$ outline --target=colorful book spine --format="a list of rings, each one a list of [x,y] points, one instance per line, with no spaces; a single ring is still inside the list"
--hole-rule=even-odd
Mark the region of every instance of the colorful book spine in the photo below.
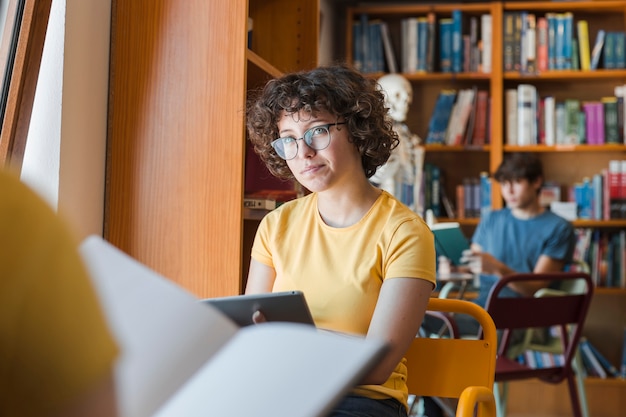
[[[607,32],[605,36],[604,48],[604,52],[602,56],[604,69],[615,69],[615,32]]]
[[[573,13],[569,12],[565,12],[563,15],[563,20],[564,24],[563,31],[563,45],[564,49],[563,53],[565,61],[564,62],[564,69],[572,69],[572,63],[573,47],[572,40],[574,39],[573,34]]]
[[[583,358],[586,358],[591,367],[590,371],[599,377],[603,379],[607,379],[607,373],[591,350],[588,343],[585,343],[586,339],[582,338],[581,339],[579,346]]]
[[[604,142],[608,144],[614,144],[623,143],[623,140],[620,135],[618,120],[618,111],[617,98],[613,96],[601,97],[604,115]]]
[[[517,138],[517,144],[523,146],[536,144],[536,117],[537,95],[536,86],[529,84],[520,84],[517,88],[517,110],[518,114],[517,119],[518,123]]]
[[[439,63],[440,71],[445,73],[452,72],[452,55],[453,33],[453,21],[449,18],[443,18],[439,20]]]
[[[536,45],[537,53],[537,72],[546,72],[549,68],[549,59],[548,36],[548,21],[546,17],[539,17],[537,20],[537,47]]]
[[[481,59],[480,70],[481,72],[489,74],[492,70],[492,18],[491,14],[482,14],[480,28],[481,32],[480,61]]]
[[[515,12],[508,11],[504,13],[503,20],[504,18],[503,31],[503,57],[504,71],[514,71],[514,60],[513,56],[514,52],[514,34],[515,16]]]
[[[620,365],[620,377],[622,378],[626,378],[626,328],[624,328],[622,344],[621,362]]]
[[[417,20],[417,66],[416,68],[417,72],[422,72],[422,73],[427,71],[427,61],[428,39],[428,19],[425,17],[418,17]]]
[[[621,160],[611,160],[609,163],[607,179],[609,186],[609,202],[610,208],[609,219],[617,219],[621,217],[621,164]]]
[[[556,41],[557,21],[557,17],[556,13],[549,12],[545,16],[548,22],[548,69],[552,70],[556,69],[556,49],[557,45]]]
[[[556,142],[556,123],[555,118],[556,104],[554,96],[546,96],[543,101],[544,101],[544,144],[548,146],[554,146]]]
[[[462,10],[454,9],[451,14],[452,14],[452,72],[458,73],[462,72],[463,66],[463,48],[462,39],[463,33]]]
[[[590,67],[591,70],[595,70],[599,68],[600,59],[605,40],[606,34],[604,30],[600,29],[597,33],[593,48],[591,52],[591,56]]]
[[[456,98],[457,94],[456,90],[442,90],[439,94],[432,113],[429,123],[429,128],[426,140],[426,144],[444,144],[450,117]]]
[[[607,372],[607,376],[608,375],[615,377],[619,377],[619,371],[616,366],[611,363],[597,348],[596,346],[591,343],[587,338],[583,338],[580,343],[588,345],[589,348],[598,361]]]
[[[579,20],[577,23],[577,35],[578,39],[580,68],[581,70],[586,71],[590,70],[590,50],[588,28],[588,22],[585,20]]]

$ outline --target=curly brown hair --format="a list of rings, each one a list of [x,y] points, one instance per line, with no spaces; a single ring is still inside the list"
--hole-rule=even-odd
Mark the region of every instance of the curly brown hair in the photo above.
[[[285,161],[277,155],[270,143],[278,137],[278,121],[283,114],[295,114],[302,110],[311,113],[325,111],[337,116],[337,120],[345,120],[348,127],[349,139],[357,148],[361,156],[362,164],[366,177],[370,178],[378,168],[386,163],[392,151],[399,143],[398,135],[394,130],[384,102],[384,95],[376,81],[365,77],[355,70],[345,65],[332,65],[289,74],[269,81],[248,103],[246,115],[246,123],[250,140],[255,150],[272,174],[279,178],[286,179],[294,178]]]

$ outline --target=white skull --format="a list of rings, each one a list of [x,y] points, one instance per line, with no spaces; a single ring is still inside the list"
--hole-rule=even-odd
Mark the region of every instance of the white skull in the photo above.
[[[401,75],[397,74],[387,74],[378,79],[378,82],[385,96],[385,103],[389,110],[389,114],[392,119],[399,122],[404,122],[410,105],[412,102],[413,94],[412,87],[409,81]]]

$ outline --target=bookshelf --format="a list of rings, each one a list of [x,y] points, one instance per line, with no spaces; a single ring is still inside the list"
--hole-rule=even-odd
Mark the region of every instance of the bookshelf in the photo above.
[[[434,14],[436,19],[452,17],[453,10],[461,10],[465,35],[471,18],[478,19],[485,14],[491,15],[491,71],[442,72],[436,61],[434,72],[402,72],[412,82],[414,98],[407,120],[409,128],[424,140],[427,136],[430,117],[439,92],[445,89],[457,90],[474,87],[488,90],[491,101],[489,125],[491,141],[484,145],[455,146],[435,144],[425,144],[426,163],[435,163],[442,170],[445,180],[443,184],[446,194],[454,200],[456,187],[466,177],[478,177],[481,171],[493,172],[508,152],[533,152],[542,159],[547,180],[554,181],[561,185],[561,195],[563,200],[572,185],[605,169],[613,159],[626,159],[626,143],[596,145],[578,144],[540,145],[512,145],[507,142],[507,120],[505,97],[506,89],[515,89],[521,84],[531,84],[536,88],[539,96],[553,96],[557,102],[572,98],[582,102],[599,100],[605,96],[613,96],[615,86],[626,84],[626,69],[605,69],[602,62],[597,70],[550,69],[539,72],[504,71],[505,47],[504,30],[505,16],[512,13],[527,12],[539,17],[551,13],[573,15],[573,34],[576,35],[576,22],[583,20],[587,22],[591,49],[598,31],[626,31],[626,1],[610,1],[537,1],[449,3],[417,2],[382,5],[378,3],[362,1],[357,5],[347,4],[338,13],[345,17],[344,25],[345,43],[339,53],[350,62],[361,59],[352,24],[365,14],[369,22],[380,20],[387,23],[392,44],[401,69],[402,29],[403,19]],[[614,365],[620,362],[623,329],[626,324],[626,288],[598,288],[585,328],[585,335],[596,345],[601,346]],[[621,397],[626,390],[626,382],[622,380],[600,380],[590,377],[587,382],[589,389],[591,416],[616,416],[626,414],[626,405]],[[606,232],[616,232],[626,230],[626,219],[605,220],[573,220],[574,227],[599,229]],[[530,402],[518,402],[520,412],[527,411],[523,407],[531,403],[537,407],[536,414],[559,415],[563,410],[555,408],[552,400],[535,400],[545,396],[537,394]],[[479,222],[477,218],[453,219],[446,218],[445,221],[459,221],[468,236]],[[492,208],[501,208],[503,204],[499,189],[495,183],[492,189]],[[533,389],[529,387],[520,391],[512,387],[510,396],[522,397]],[[608,396],[606,402],[616,407],[604,407],[600,396]],[[377,78],[385,72],[373,72],[368,75]],[[512,399],[511,403],[514,411],[516,402]],[[562,415],[570,413],[568,408]]]
[[[117,247],[200,297],[213,297],[238,294],[244,289],[251,234],[259,220],[244,220],[243,205],[246,154],[244,120],[245,104],[249,91],[260,86],[268,79],[285,72],[314,66],[317,62],[320,16],[318,3],[306,0],[246,0],[216,1],[138,0],[133,2],[115,2],[112,12],[111,69],[107,155],[104,237]],[[247,17],[253,18],[252,48],[247,48]]]

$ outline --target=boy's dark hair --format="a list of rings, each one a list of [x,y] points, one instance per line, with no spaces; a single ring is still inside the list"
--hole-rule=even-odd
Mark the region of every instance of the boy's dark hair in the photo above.
[[[500,183],[525,179],[530,183],[534,182],[539,178],[543,179],[543,170],[541,160],[533,154],[523,152],[525,153],[515,153],[507,155],[494,174],[494,178]]]
[[[379,167],[386,163],[392,151],[399,142],[398,136],[394,129],[386,107],[383,93],[374,79],[365,77],[355,70],[345,65],[334,65],[285,75],[270,81],[248,103],[246,114],[246,124],[251,142],[255,150],[274,176],[284,179],[292,179],[293,175],[289,169],[286,161],[279,157],[271,146],[271,142],[279,137],[278,123],[283,112],[293,114],[302,111],[314,113],[321,111],[326,111],[337,116],[337,121],[345,121],[350,140],[359,150],[364,171],[367,178],[371,177]]]

